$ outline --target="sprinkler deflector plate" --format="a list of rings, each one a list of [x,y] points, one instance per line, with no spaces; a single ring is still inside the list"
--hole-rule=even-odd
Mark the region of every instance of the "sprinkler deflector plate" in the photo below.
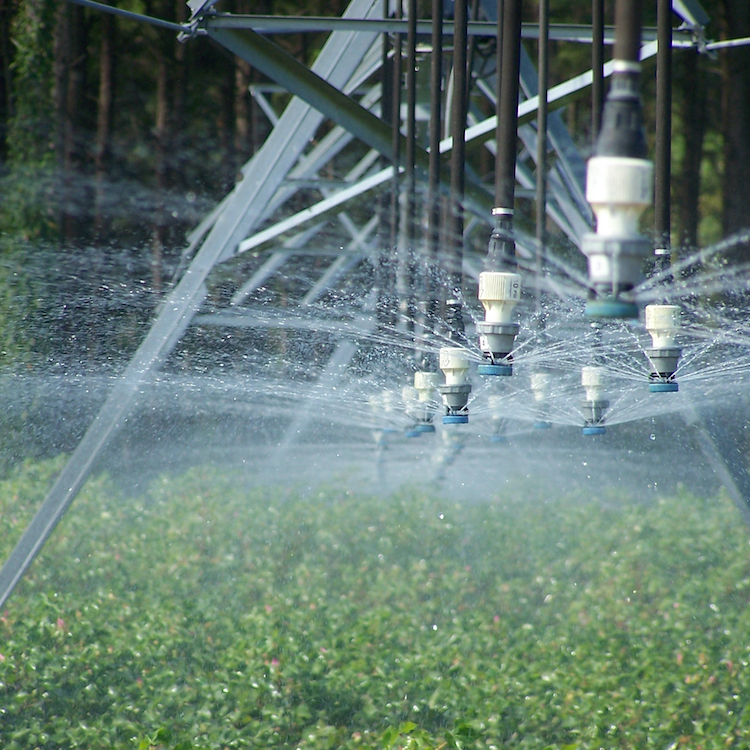
[[[479,364],[477,370],[479,375],[500,376],[512,376],[513,373],[511,365],[496,364]]]
[[[592,300],[587,302],[585,312],[587,317],[602,318],[625,318],[627,319],[638,318],[639,314],[638,307],[634,302],[613,299],[611,300]]]
[[[466,424],[470,421],[467,415],[447,415],[443,417],[443,425],[460,424]]]
[[[423,433],[419,430],[415,429],[411,429],[404,432],[404,436],[408,438],[416,438],[420,437]]]
[[[648,388],[650,393],[663,393],[678,392],[679,388],[678,383],[674,382],[657,382],[655,383],[649,383]]]
[[[420,424],[412,428],[420,433],[435,433],[435,428],[433,424]]]
[[[586,436],[602,435],[606,433],[606,427],[599,425],[590,425],[582,428],[582,434]]]

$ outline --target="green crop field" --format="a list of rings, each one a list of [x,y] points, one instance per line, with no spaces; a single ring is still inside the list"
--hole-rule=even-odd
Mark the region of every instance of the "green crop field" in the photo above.
[[[329,488],[307,497],[249,489],[226,470],[196,469],[184,476],[160,480],[142,498],[122,497],[105,478],[90,481],[0,616],[0,746],[5,750],[40,748],[399,748],[724,748],[750,745],[750,608],[750,535],[727,498],[698,499],[688,494],[641,503],[625,498],[520,496],[467,506],[414,492],[383,499]],[[28,464],[0,483],[0,551],[5,559],[61,464]]]

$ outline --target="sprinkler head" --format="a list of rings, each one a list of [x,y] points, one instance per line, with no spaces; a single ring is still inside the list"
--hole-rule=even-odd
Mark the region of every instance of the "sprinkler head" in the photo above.
[[[490,395],[487,402],[490,414],[490,420],[492,427],[492,433],[489,440],[494,443],[506,442],[507,440],[505,433],[508,423],[507,419],[503,414],[504,399],[498,395]]]
[[[645,318],[646,328],[652,339],[653,347],[644,350],[649,360],[649,391],[654,393],[675,392],[679,390],[678,385],[674,378],[678,365],[681,352],[681,348],[676,346],[676,336],[680,326],[680,307],[673,305],[648,305],[645,309]]]
[[[437,408],[436,391],[440,385],[441,377],[439,373],[426,371],[416,371],[414,375],[414,386],[405,386],[402,390],[402,398],[404,402],[406,414],[416,423],[409,428],[407,437],[415,437],[422,434],[435,431],[432,421]]]
[[[484,272],[479,275],[479,284],[478,297],[485,310],[485,321],[477,323],[476,328],[480,336],[480,347],[484,356],[490,362],[479,365],[478,372],[483,375],[508,376],[512,375],[512,361],[511,354],[516,336],[519,330],[519,325],[512,322],[513,309],[520,299],[521,289],[521,278],[519,274],[499,272]]]
[[[531,374],[531,388],[535,401],[539,407],[540,417],[533,425],[533,429],[550,429],[552,426],[551,422],[546,419],[549,409],[548,401],[551,382],[551,378],[549,373],[545,371],[539,371]]]
[[[586,398],[581,403],[584,420],[583,435],[599,435],[605,433],[604,419],[606,411],[609,406],[609,401],[603,398],[604,388],[604,368],[593,366],[582,367],[582,384],[586,393]]]
[[[439,365],[445,376],[445,384],[439,386],[439,391],[442,397],[446,412],[443,418],[443,424],[463,424],[468,422],[468,409],[467,404],[471,386],[467,381],[469,362],[466,350],[460,347],[442,347],[440,351]]]
[[[653,187],[653,164],[646,159],[615,155],[593,156],[588,162],[586,196],[597,218],[597,232],[583,235],[581,249],[588,259],[589,279],[594,296],[587,304],[586,314],[591,317],[614,318],[633,318],[638,316],[637,305],[631,300],[623,299],[621,295],[630,291],[641,282],[643,261],[650,251],[650,242],[638,232],[638,222],[642,212],[652,203]]]
[[[368,401],[371,410],[376,420],[378,425],[373,431],[373,435],[377,444],[381,446],[386,444],[388,436],[393,435],[400,431],[394,427],[395,415],[395,407],[397,396],[391,391],[386,389],[378,393],[369,396]]]

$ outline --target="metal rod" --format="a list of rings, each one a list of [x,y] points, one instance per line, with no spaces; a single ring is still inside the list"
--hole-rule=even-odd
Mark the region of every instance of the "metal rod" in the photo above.
[[[498,153],[497,159],[500,168],[499,189],[497,207],[512,209],[514,202],[517,133],[517,118],[519,83],[521,12],[522,0],[507,0],[504,4],[503,41],[501,97],[498,116],[500,121],[498,125],[499,135],[497,147]]]
[[[392,246],[391,242],[392,230],[392,217],[390,211],[391,191],[383,189],[379,195],[379,251],[376,272],[376,282],[378,289],[378,299],[376,307],[376,316],[380,331],[390,330],[395,324],[394,303],[394,287],[392,267]],[[385,123],[393,123],[393,98],[392,94],[393,82],[392,64],[389,54],[391,48],[388,32],[383,32],[382,37],[380,78],[382,87],[381,102],[381,117]],[[381,171],[386,169],[392,162],[388,155],[381,152],[380,159]],[[383,14],[386,19],[389,13],[389,0],[383,0]]]
[[[614,59],[622,61],[638,62],[641,42],[641,21],[642,15],[641,0],[616,0],[615,9],[615,30]]]
[[[671,0],[658,0],[657,5],[658,42],[656,88],[656,121],[654,174],[656,265],[657,272],[665,270],[670,266],[671,238],[671,159],[672,53]]]
[[[604,76],[603,72],[604,62],[604,0],[592,0],[592,69],[593,73],[592,88],[592,115],[591,134],[592,144],[595,143],[601,127],[601,119],[604,100]]]
[[[495,88],[496,100],[496,108],[497,122],[495,136],[496,148],[495,155],[495,184],[494,188],[495,206],[499,205],[500,195],[500,186],[502,170],[500,160],[500,150],[497,146],[500,142],[502,132],[500,124],[501,120],[500,115],[500,107],[502,83],[502,77],[503,31],[504,9],[504,0],[497,0],[497,29],[496,52],[496,84]]]
[[[338,31],[368,31],[372,33],[407,33],[408,20],[394,18],[380,19],[372,18],[364,19],[312,16],[288,16],[218,14],[204,16],[196,30],[198,34],[213,28],[251,29],[259,33],[272,34]],[[588,44],[592,41],[591,25],[586,24],[550,24],[549,40]],[[468,36],[494,38],[497,33],[496,22],[492,21],[469,21],[467,28]],[[684,46],[696,46],[690,29],[676,30],[675,36]],[[538,23],[522,25],[522,39],[539,39]],[[728,46],[739,46],[750,43],[750,38],[707,44],[706,50]],[[419,37],[428,37],[431,32],[431,21],[417,20],[417,33]],[[643,27],[642,41],[654,41],[657,36],[656,27]],[[614,41],[614,26],[607,26],[605,30],[605,45],[611,45]],[[443,37],[452,37],[453,30],[451,21],[443,21]],[[83,4],[91,4],[94,0],[69,0]],[[192,26],[180,26],[181,31],[191,32]],[[112,6],[103,5],[108,9]],[[121,12],[115,10],[106,12]]]
[[[184,25],[125,10],[91,0],[69,0],[69,1],[82,6],[91,8],[111,14],[120,16],[128,19],[146,23],[155,26],[179,32],[185,32],[188,28]]]
[[[439,272],[438,263],[440,243],[440,224],[442,199],[440,191],[440,177],[441,167],[440,146],[442,127],[443,36],[443,0],[432,0],[431,5],[432,20],[431,37],[432,49],[430,79],[430,113],[428,191],[428,255],[427,314],[428,324],[434,329],[441,303],[439,296],[440,287],[438,283]]]
[[[408,18],[406,74],[406,138],[405,171],[406,190],[404,211],[403,248],[404,256],[401,260],[405,291],[404,300],[406,307],[405,314],[406,330],[413,331],[415,326],[416,310],[415,278],[416,274],[414,257],[415,249],[416,183],[416,66],[416,46],[417,0],[408,0],[407,8]]]
[[[457,341],[463,338],[464,330],[461,301],[462,297],[463,233],[464,226],[463,215],[463,207],[465,184],[465,134],[467,113],[466,109],[467,97],[467,0],[456,0],[454,10],[453,92],[451,106],[451,129],[453,141],[451,160],[450,201],[451,233],[450,231],[451,254],[448,265],[450,297],[446,304],[446,313],[452,338]]]
[[[547,195],[546,186],[547,164],[547,116],[548,108],[547,101],[549,74],[547,33],[549,22],[549,0],[539,0],[539,18],[540,36],[538,46],[538,94],[539,100],[537,120],[536,196],[536,236],[537,244],[536,267],[537,285],[536,292],[537,308],[541,313],[542,301],[541,281],[544,271],[544,262],[546,243],[546,211]]]
[[[391,251],[394,252],[398,245],[400,176],[397,168],[401,161],[401,95],[402,73],[402,34],[396,33],[393,40],[392,76],[391,133],[391,158],[394,170],[391,192]],[[399,19],[403,10],[399,1],[396,12]]]
[[[496,135],[496,159],[495,206],[493,210],[495,226],[491,235],[485,264],[486,270],[496,270],[503,267],[515,269],[515,243],[513,237],[513,224],[517,138],[521,35],[521,20],[522,0],[506,0],[503,5],[502,60],[501,64]]]

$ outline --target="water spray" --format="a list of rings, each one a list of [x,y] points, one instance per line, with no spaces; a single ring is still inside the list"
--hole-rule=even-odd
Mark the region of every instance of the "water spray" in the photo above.
[[[582,401],[582,410],[584,418],[583,435],[600,435],[605,434],[606,430],[604,423],[605,412],[609,406],[609,401],[603,398],[604,392],[604,368],[597,366],[584,366],[582,370],[582,376],[581,381],[587,397]]]
[[[649,380],[649,391],[655,393],[678,391],[678,384],[674,379],[682,349],[676,346],[676,336],[680,326],[680,307],[673,305],[648,305],[645,309],[645,320],[646,328],[652,339],[653,347],[644,350],[649,360],[650,369]]]
[[[642,264],[651,249],[650,241],[638,232],[640,215],[653,201],[653,163],[647,159],[641,100],[639,90],[641,65],[639,60],[640,42],[640,4],[625,0],[616,0],[615,44],[612,81],[605,105],[601,131],[598,137],[594,156],[588,161],[586,195],[597,219],[597,232],[583,235],[581,249],[588,259],[589,280],[592,294],[586,309],[587,316],[603,318],[636,318],[639,312],[634,300],[626,295],[642,281]]]
[[[468,398],[472,388],[468,381],[469,363],[466,350],[460,347],[444,347],[440,349],[439,365],[445,376],[445,384],[439,386],[439,391],[442,397],[446,412],[442,423],[446,425],[459,424],[465,424],[469,422]]]
[[[479,286],[478,297],[485,310],[485,321],[475,324],[480,337],[480,347],[487,362],[479,365],[478,372],[483,375],[506,376],[512,375],[512,359],[511,354],[516,336],[519,331],[519,324],[511,322],[513,309],[520,299],[521,289],[521,276],[515,273],[493,272],[484,272],[479,275]]]

